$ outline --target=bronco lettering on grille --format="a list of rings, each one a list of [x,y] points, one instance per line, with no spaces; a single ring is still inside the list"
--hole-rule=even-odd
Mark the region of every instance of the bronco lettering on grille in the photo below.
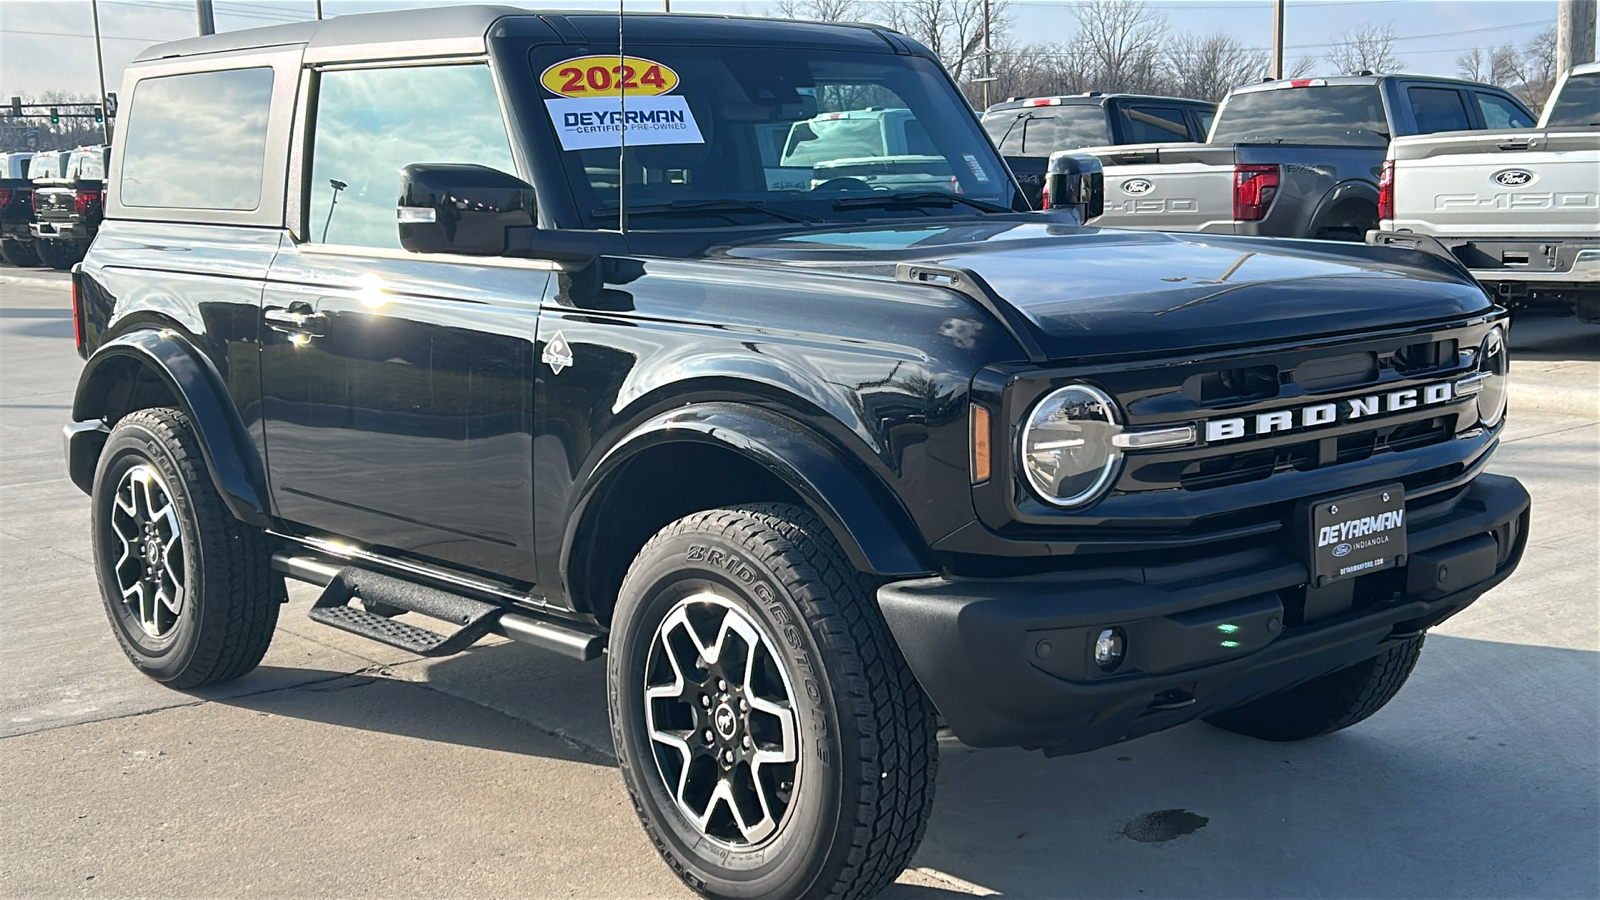
[[[1417,388],[1410,388],[1327,403],[1261,413],[1251,417],[1206,420],[1204,431],[1207,443],[1222,442],[1241,438],[1327,425],[1448,402],[1456,398],[1452,382],[1440,382]]]

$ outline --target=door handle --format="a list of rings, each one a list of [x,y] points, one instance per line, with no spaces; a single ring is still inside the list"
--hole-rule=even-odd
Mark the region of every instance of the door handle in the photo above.
[[[315,337],[324,336],[327,320],[324,314],[314,311],[309,304],[302,302],[294,302],[287,308],[267,308],[263,313],[263,319],[272,330],[292,334],[299,334]]]

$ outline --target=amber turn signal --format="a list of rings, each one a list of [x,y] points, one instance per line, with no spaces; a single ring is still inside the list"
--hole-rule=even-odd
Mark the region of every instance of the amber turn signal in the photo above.
[[[970,420],[971,426],[971,438],[970,442],[972,483],[979,484],[989,481],[991,474],[991,437],[990,414],[986,408],[972,403]]]

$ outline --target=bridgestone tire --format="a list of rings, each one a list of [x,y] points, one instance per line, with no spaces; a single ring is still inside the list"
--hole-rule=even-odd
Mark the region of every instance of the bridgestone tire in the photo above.
[[[38,267],[42,264],[32,241],[6,240],[0,242],[0,253],[8,264],[18,267],[27,268]]]
[[[608,653],[608,697],[616,755],[635,810],[654,845],[672,869],[691,889],[711,898],[866,898],[878,894],[906,867],[921,840],[933,801],[937,760],[935,712],[903,660],[875,606],[873,580],[853,569],[827,528],[809,510],[785,504],[756,504],[697,513],[666,526],[641,549],[621,586]],[[674,612],[700,605],[709,594],[727,607],[722,622],[744,615],[776,645],[766,659],[777,660],[794,689],[798,765],[782,822],[760,843],[719,840],[686,815],[660,764],[662,745],[648,734],[646,698],[647,665],[659,663],[658,642]],[[753,712],[742,727],[757,729]]]
[[[1418,660],[1425,638],[1419,635],[1399,642],[1374,658],[1205,718],[1210,724],[1240,734],[1276,742],[1298,741],[1335,732],[1364,720],[1386,705],[1404,685]]]
[[[147,676],[180,690],[236,679],[257,667],[271,642],[279,611],[279,594],[274,589],[267,538],[262,530],[238,521],[221,501],[208,474],[196,436],[185,414],[175,409],[143,409],[128,414],[114,426],[98,461],[91,504],[91,537],[103,601],[114,632],[130,661]],[[123,545],[112,517],[119,487],[138,466],[154,471],[170,500],[183,536],[181,561],[171,566],[183,578],[184,598],[174,624],[165,633],[154,635],[141,628],[137,610],[124,602],[117,571]]]

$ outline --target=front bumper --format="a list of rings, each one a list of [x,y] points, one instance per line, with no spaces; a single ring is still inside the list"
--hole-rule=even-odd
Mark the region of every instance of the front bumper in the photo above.
[[[1307,566],[1288,552],[1260,549],[1170,566],[1137,566],[1010,579],[921,579],[887,584],[877,591],[882,613],[914,673],[959,739],[973,746],[1042,746],[1050,754],[1083,752],[1178,725],[1372,657],[1391,639],[1416,634],[1452,616],[1513,573],[1526,543],[1530,499],[1520,483],[1506,476],[1481,475],[1447,509],[1409,522],[1407,566],[1342,583],[1334,593],[1306,590]],[[1115,625],[1127,634],[1127,661],[1109,676],[1098,671],[1088,657],[1096,634]],[[1359,603],[1363,580],[1384,595]],[[1216,640],[1221,625],[1228,640]]]

